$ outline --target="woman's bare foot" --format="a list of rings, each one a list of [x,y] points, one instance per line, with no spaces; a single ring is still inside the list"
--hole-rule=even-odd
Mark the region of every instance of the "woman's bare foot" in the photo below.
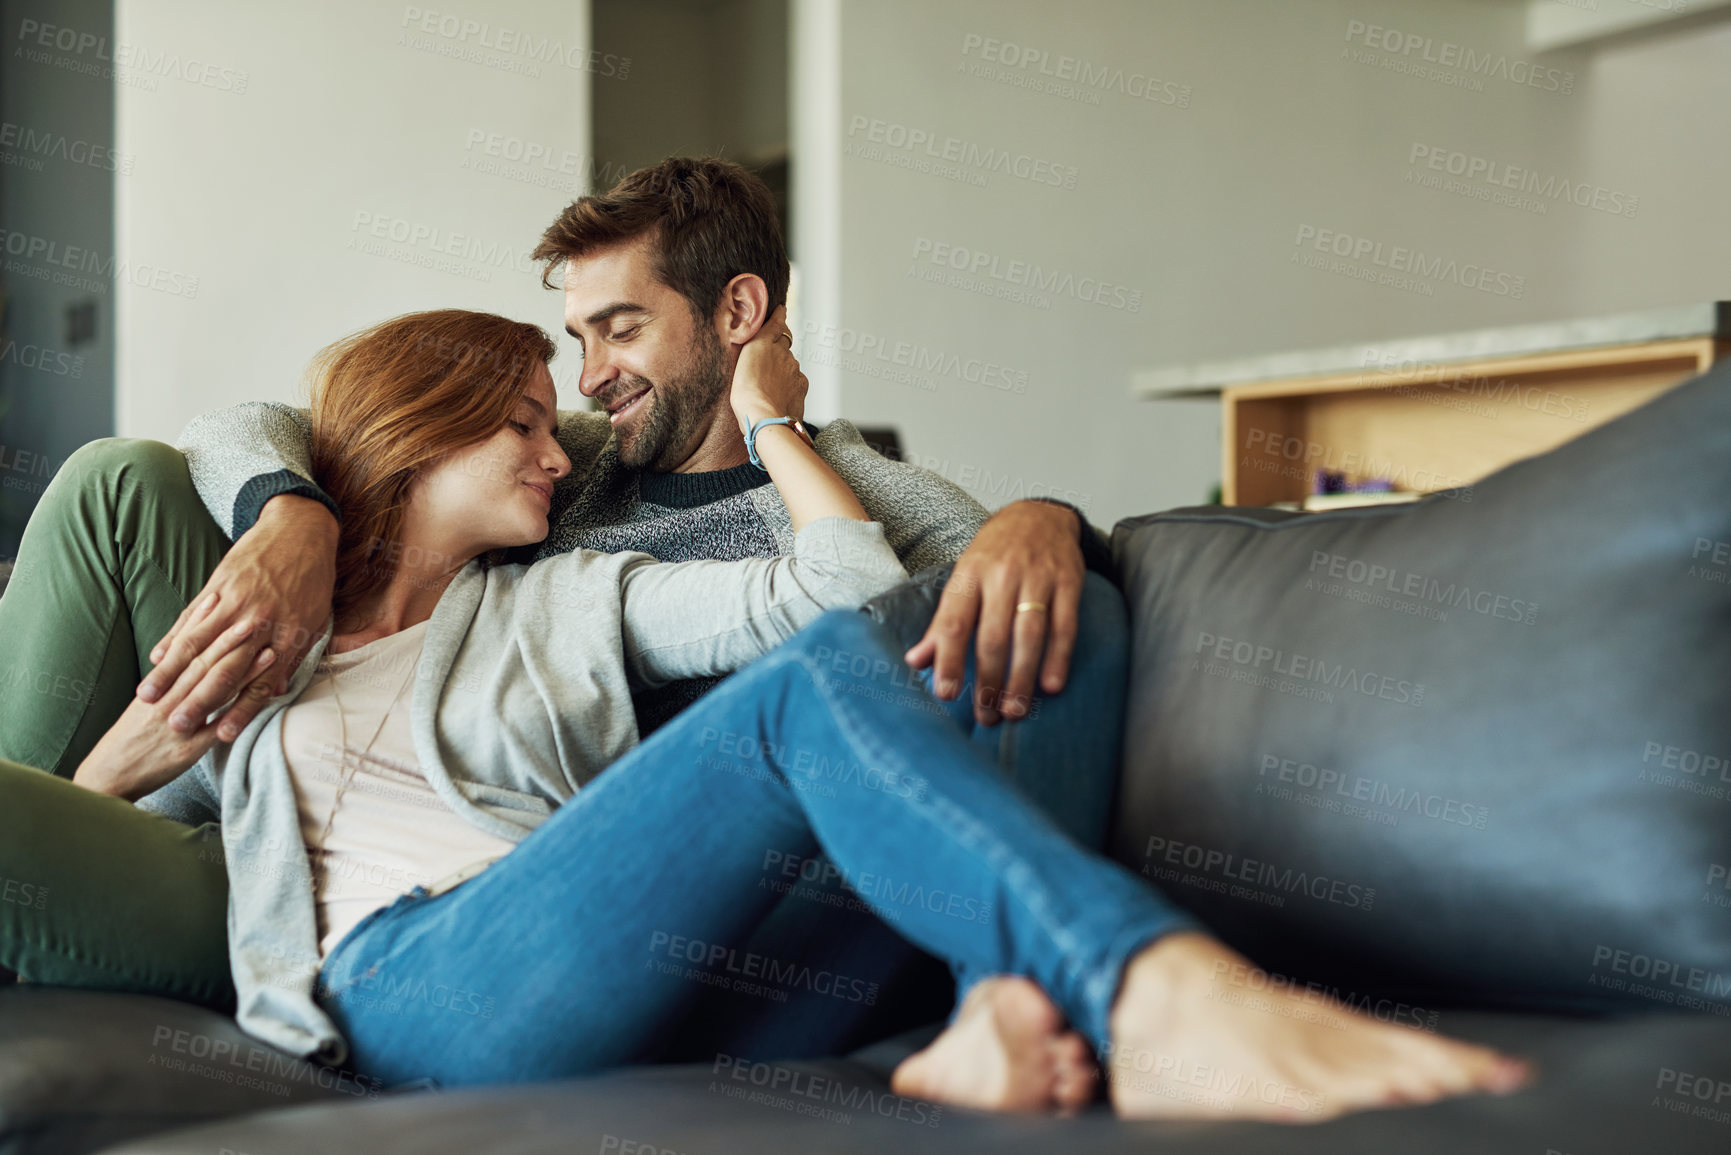
[[[1258,973],[1242,957],[1206,935],[1169,935],[1137,955],[1128,966],[1109,1020],[1113,1039],[1106,1062],[1111,1099],[1119,1115],[1132,1118],[1232,1116],[1308,1123],[1363,1109],[1433,1102],[1444,1097],[1475,1092],[1509,1093],[1527,1082],[1529,1067],[1491,1050],[1376,1021],[1307,991],[1274,990],[1264,983],[1252,994],[1239,976]]]
[[[1075,1111],[1093,1099],[1098,1072],[1086,1041],[1077,1033],[1065,1029],[1061,1013],[1035,982],[1015,976],[992,976],[971,988],[957,1017],[931,1045],[899,1064],[892,1077],[891,1088],[898,1094],[970,1108],[1016,1112]]]

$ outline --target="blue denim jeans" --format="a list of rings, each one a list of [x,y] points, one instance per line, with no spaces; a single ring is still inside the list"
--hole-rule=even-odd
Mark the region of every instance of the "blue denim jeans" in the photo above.
[[[942,1019],[981,976],[931,958],[860,902],[833,863],[820,854],[798,865],[795,883],[742,944],[749,951],[864,976],[879,986],[880,998],[873,1004],[843,1002],[805,991],[790,991],[787,1002],[770,1004],[723,989],[705,990],[662,1057],[668,1061],[705,1061],[720,1053],[761,1061],[842,1054],[894,1034]],[[1121,594],[1109,580],[1090,572],[1079,603],[1077,639],[1065,690],[1057,696],[1039,694],[1025,719],[986,727],[974,722],[971,692],[945,703],[933,702],[999,771],[1085,849],[1103,850],[1119,768],[1128,667],[1128,617]],[[891,681],[929,686],[928,674],[903,673]],[[975,686],[976,671],[970,656],[963,688]],[[911,646],[914,635],[897,642]]]
[[[922,688],[897,681],[902,656],[883,628],[857,612],[834,612],[732,678],[609,768],[488,871],[444,895],[408,895],[363,921],[325,961],[318,998],[350,1043],[352,1067],[393,1085],[430,1079],[444,1086],[545,1080],[657,1059],[702,992],[717,987],[773,1007],[798,991],[849,1004],[872,1003],[879,993],[868,976],[747,950],[741,945],[787,891],[788,867],[823,853],[845,875],[854,894],[902,936],[970,975],[1021,974],[1038,982],[1077,1028],[1100,1047],[1123,966],[1138,949],[1188,922],[1135,875],[1081,847],[1014,786]]]

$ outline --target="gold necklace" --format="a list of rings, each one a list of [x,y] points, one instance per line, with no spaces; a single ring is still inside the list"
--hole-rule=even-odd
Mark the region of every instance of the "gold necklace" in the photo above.
[[[332,806],[317,840],[308,849],[309,858],[315,858],[322,853],[348,787],[358,773],[359,767],[375,745],[393,709],[411,682],[418,667],[420,655],[417,650],[416,660],[409,664],[408,672],[382,714],[379,724],[364,750],[351,764],[347,740],[346,713],[341,701],[336,670],[331,668],[329,678],[333,700],[339,713],[339,730],[341,743],[338,750],[339,766],[339,779]]]

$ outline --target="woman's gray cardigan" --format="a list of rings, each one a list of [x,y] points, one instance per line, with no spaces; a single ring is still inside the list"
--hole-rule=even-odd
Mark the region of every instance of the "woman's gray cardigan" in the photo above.
[[[791,557],[659,564],[649,554],[578,551],[529,566],[470,563],[450,583],[430,617],[411,706],[413,740],[422,770],[437,795],[479,829],[519,842],[588,781],[638,743],[630,691],[670,680],[731,672],[777,645],[830,608],[855,608],[906,577],[878,523],[826,517],[798,533]],[[139,806],[191,823],[220,820],[230,882],[228,938],[241,1027],[289,1053],[339,1064],[348,1046],[313,998],[320,968],[313,884],[281,740],[281,713],[307,686],[331,635],[330,626],[296,671],[286,693],[272,700],[231,745],[219,746],[173,783],[141,801]]]

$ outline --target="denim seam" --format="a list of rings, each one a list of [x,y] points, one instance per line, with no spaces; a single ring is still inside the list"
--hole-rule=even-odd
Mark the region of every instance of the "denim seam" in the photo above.
[[[1025,891],[1038,888],[1031,869],[1012,846],[997,838],[953,802],[937,794],[930,782],[922,778],[931,792],[931,804],[910,799],[911,809],[942,835],[952,837],[1000,871],[1005,887],[1061,949],[1059,965],[1070,983],[1085,992],[1097,989],[1101,980],[1087,974],[1077,958],[1077,938],[1067,926],[1054,922],[1051,901],[1043,894],[1030,895]],[[862,731],[806,655],[789,649],[785,661],[798,664],[807,671],[820,694],[830,703],[832,714],[856,746],[876,752],[878,760],[906,769],[906,760],[881,746],[874,735]],[[945,827],[940,817],[952,819],[954,826]]]
[[[370,928],[367,924],[378,925],[405,898],[415,896],[405,893],[369,914],[343,937],[321,963],[315,978],[315,990],[323,990],[325,1000],[336,1001],[346,992],[371,975],[376,973],[406,948],[415,936],[398,935],[386,951],[370,960],[364,968],[351,968],[350,973],[355,975],[336,987],[330,987],[323,982],[325,965],[353,941],[358,941],[359,931]],[[412,907],[406,906],[401,910],[422,909],[426,902],[443,896],[439,895],[423,895]],[[443,893],[455,893],[458,888]]]

